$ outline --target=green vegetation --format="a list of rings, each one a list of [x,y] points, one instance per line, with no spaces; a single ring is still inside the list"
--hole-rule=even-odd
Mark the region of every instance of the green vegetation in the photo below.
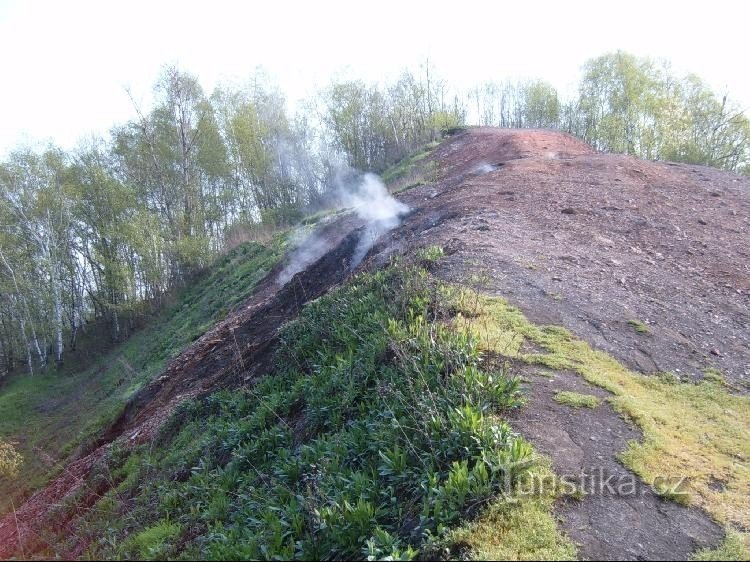
[[[666,65],[617,51],[586,62],[577,97],[563,101],[553,86],[541,80],[482,84],[464,95],[448,95],[447,86],[428,65],[418,75],[406,70],[391,84],[368,84],[358,80],[334,82],[317,94],[318,115],[288,115],[284,96],[258,74],[248,87],[219,87],[210,94],[204,91],[197,77],[170,65],[163,69],[154,87],[154,107],[136,110],[137,118],[112,128],[110,138],[87,142],[72,153],[53,146],[39,153],[24,147],[0,159],[0,376],[22,369],[32,373],[53,362],[64,364],[87,321],[94,319],[107,325],[108,339],[122,340],[122,318],[142,312],[238,241],[260,240],[303,219],[303,211],[335,198],[339,187],[333,178],[343,162],[359,170],[381,172],[393,192],[437,181],[439,161],[428,157],[443,136],[461,129],[472,112],[480,125],[556,128],[576,135],[599,150],[709,165],[738,172],[750,172],[750,121],[740,107],[710,90],[697,76],[675,77]]]
[[[707,368],[704,372],[704,380],[711,382],[717,383],[722,385],[726,385],[726,380],[722,372],[714,368]]]
[[[253,242],[239,246],[217,261],[212,268],[192,280],[189,286],[178,293],[171,305],[145,327],[123,343],[97,356],[83,368],[79,365],[67,365],[62,372],[49,371],[29,376],[19,374],[0,385],[0,439],[11,439],[19,442],[18,449],[25,459],[22,479],[11,484],[0,478],[0,513],[10,509],[10,500],[28,492],[43,484],[75,446],[85,443],[90,436],[116,418],[125,402],[146,382],[161,371],[171,359],[249,295],[256,284],[276,262],[284,246],[284,236],[279,236],[267,247]]]
[[[468,555],[474,560],[576,560],[576,548],[570,540],[560,532],[552,513],[555,501],[561,492],[550,485],[537,487],[540,493],[518,494],[513,497],[502,497],[492,502],[486,510],[474,521],[468,523],[450,534],[445,542],[450,545],[461,545],[469,550]],[[534,467],[521,477],[518,488],[525,489],[534,482],[550,481],[554,477],[547,460],[537,462]]]
[[[658,495],[664,499],[672,501],[681,505],[690,505],[691,501],[690,494],[687,490],[685,484],[686,479],[680,478],[656,478],[653,483],[654,490]]]
[[[704,549],[699,551],[692,556],[690,560],[697,561],[747,561],[750,557],[750,550],[746,544],[743,544],[743,536],[737,532],[728,527],[724,541],[716,549]]]
[[[180,533],[181,529],[179,525],[165,521],[161,521],[145,529],[127,539],[123,544],[122,552],[128,558],[134,558],[144,560],[160,560],[169,549],[169,543],[175,539]]]
[[[16,450],[12,443],[0,441],[0,482],[5,479],[13,479],[17,477],[19,473],[19,469],[23,462],[23,458]]]
[[[434,246],[425,247],[417,251],[417,256],[424,264],[428,264],[437,262],[445,255],[442,247],[438,245],[432,245]]]
[[[643,430],[643,442],[632,442],[621,456],[622,461],[646,482],[652,484],[663,478],[678,479],[687,476],[683,491],[691,504],[701,506],[720,522],[750,528],[750,511],[746,510],[747,492],[750,487],[750,474],[743,460],[750,458],[750,397],[729,393],[722,385],[709,381],[694,384],[639,374],[631,371],[605,353],[595,350],[563,328],[555,326],[537,326],[527,320],[522,313],[499,298],[481,297],[467,291],[459,308],[480,341],[481,349],[557,370],[571,370],[577,372],[587,381],[610,391],[613,395],[609,400],[615,409],[632,420]],[[526,339],[543,348],[545,353],[523,353],[520,348]],[[712,483],[716,479],[726,483],[723,491],[716,490]]]
[[[381,176],[383,181],[387,184],[391,184],[413,174],[424,160],[429,156],[438,145],[439,141],[433,141],[414,153],[405,157],[395,164],[383,172]],[[417,183],[421,180],[412,177],[413,183]]]
[[[628,320],[628,324],[638,333],[642,334],[646,334],[650,333],[649,327],[645,324],[638,320],[632,319]]]
[[[90,557],[119,557],[135,552],[131,537],[147,537],[138,544],[159,544],[159,555],[216,558],[300,558],[415,557],[421,549],[446,541],[450,531],[475,516],[501,491],[507,501],[532,464],[532,448],[501,420],[502,411],[520,405],[519,381],[502,372],[481,369],[478,341],[459,326],[450,325],[459,292],[433,281],[426,271],[400,266],[361,276],[309,305],[283,332],[274,371],[250,387],[183,404],[153,445],[111,452],[107,466],[88,482],[92,489],[102,475],[115,484],[76,527],[91,540]],[[552,498],[528,499],[514,506],[493,503],[494,517],[508,510],[517,516],[503,523],[516,548],[534,548],[536,552],[573,552],[557,531],[549,510]],[[162,522],[191,530],[163,540]],[[529,533],[526,517],[532,516],[546,526],[535,539]]]
[[[554,398],[556,401],[562,404],[577,408],[596,408],[600,402],[596,396],[568,391],[557,392]]]

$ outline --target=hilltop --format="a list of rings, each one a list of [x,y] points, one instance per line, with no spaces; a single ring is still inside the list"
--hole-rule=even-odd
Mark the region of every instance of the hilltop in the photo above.
[[[750,178],[710,168],[598,153],[574,137],[554,131],[474,128],[461,130],[385,174],[397,199],[410,208],[397,226],[380,237],[359,266],[352,261],[368,224],[356,213],[336,212],[309,225],[328,250],[283,284],[278,281],[290,258],[279,257],[290,245],[250,252],[258,265],[230,309],[212,310],[216,323],[178,341],[184,349],[128,395],[123,412],[79,447],[60,474],[0,522],[0,557],[27,554],[150,556],[233,556],[309,554],[308,534],[332,549],[317,555],[350,556],[344,545],[372,542],[375,556],[408,555],[410,548],[448,548],[450,555],[653,559],[690,556],[700,549],[736,545],[750,525],[748,493],[750,355],[749,256]],[[452,451],[435,450],[435,464],[426,476],[411,466],[426,462],[432,441],[421,449],[414,434],[401,443],[380,417],[383,405],[395,408],[391,388],[419,403],[424,395],[441,397],[434,413],[453,423],[461,407],[478,408],[477,434],[507,425],[509,434],[475,451],[465,444]],[[479,493],[479,460],[491,450],[529,462],[534,448],[534,473],[636,480],[638,491],[621,497],[584,490],[552,491],[538,501],[504,505],[492,477]],[[287,530],[253,550],[230,549],[257,539],[241,535],[243,505],[265,506],[254,490],[278,493],[268,480],[281,479],[299,496],[282,506],[298,516],[251,523],[264,531],[279,526]],[[330,506],[313,503],[334,466],[340,473],[342,490],[357,490],[359,477],[403,502],[403,512],[380,506],[377,494],[352,507],[329,490]],[[463,460],[471,474],[460,503],[449,494]],[[328,536],[315,517],[357,527],[350,535]],[[372,451],[349,432],[361,422],[382,446]],[[490,374],[462,397],[454,375]],[[398,386],[417,373],[431,373],[420,393]],[[532,521],[542,529],[538,542],[520,532],[516,520]],[[265,472],[256,466],[283,467],[297,461],[295,476]],[[424,421],[408,405],[392,420]],[[406,490],[423,476],[427,492],[415,495]],[[132,509],[156,519],[130,520],[123,516]],[[336,438],[358,454],[337,451]],[[354,470],[359,462],[378,474]],[[256,421],[263,407],[274,413]],[[206,495],[218,481],[221,493]]]

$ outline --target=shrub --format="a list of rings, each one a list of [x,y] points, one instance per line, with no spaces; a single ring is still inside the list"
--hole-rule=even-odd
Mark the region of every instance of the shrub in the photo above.
[[[0,478],[8,478],[13,479],[17,477],[19,473],[19,470],[23,462],[23,458],[16,450],[13,443],[0,441]]]

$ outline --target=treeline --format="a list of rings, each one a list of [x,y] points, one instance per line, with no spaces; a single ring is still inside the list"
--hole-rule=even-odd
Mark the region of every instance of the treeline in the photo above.
[[[750,173],[750,121],[741,107],[728,100],[727,96],[719,97],[697,76],[676,77],[665,64],[619,52],[592,59],[585,63],[577,97],[571,100],[563,100],[551,84],[538,80],[523,83],[491,82],[474,88],[468,95],[469,105],[478,124],[505,127],[536,127],[560,129],[579,137],[600,151],[630,154],[642,158],[701,164],[742,173]]]
[[[174,67],[166,67],[155,86],[155,106],[148,111],[138,110],[136,119],[114,128],[108,138],[91,141],[69,153],[52,146],[42,153],[19,149],[0,162],[0,375],[22,365],[31,373],[54,361],[60,364],[89,321],[106,327],[112,340],[124,338],[134,317],[159,304],[170,289],[180,285],[230,243],[294,223],[308,210],[326,203],[341,165],[379,172],[449,130],[470,123],[508,127],[549,127],[572,132],[601,150],[711,165],[730,170],[747,171],[750,160],[750,125],[746,116],[725,99],[716,97],[697,77],[676,78],[655,62],[617,53],[588,61],[576,100],[563,101],[552,86],[541,81],[484,84],[465,94],[454,91],[427,65],[417,73],[405,72],[392,84],[378,85],[354,81],[333,83],[299,110],[291,114],[282,95],[261,73],[241,88],[219,87],[208,96],[195,77]]]

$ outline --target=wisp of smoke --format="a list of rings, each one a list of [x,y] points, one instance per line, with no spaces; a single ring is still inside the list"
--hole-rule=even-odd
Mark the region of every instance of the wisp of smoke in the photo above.
[[[358,176],[354,181],[343,181],[344,171],[337,176],[338,192],[337,207],[342,208],[350,208],[366,222],[350,263],[351,269],[355,269],[380,237],[400,224],[402,216],[409,211],[409,207],[393,198],[379,177],[370,173]],[[288,263],[276,280],[279,285],[285,284],[296,274],[321,257],[331,249],[331,243],[316,233],[305,236],[304,231],[298,230],[293,241],[295,248],[290,254]],[[353,174],[348,170],[348,176]]]
[[[473,169],[473,173],[477,175],[484,175],[497,169],[497,165],[487,163],[483,163]]]
[[[359,216],[367,221],[359,240],[351,261],[351,269],[355,269],[360,263],[370,249],[381,236],[399,225],[401,221],[401,217],[409,211],[408,206],[392,197],[378,176],[371,174],[365,174],[356,189],[347,191],[342,194],[342,200],[347,207],[352,207]]]
[[[324,255],[330,248],[330,244],[324,239],[316,234],[305,234],[304,229],[299,229],[292,235],[292,243],[295,249],[289,254],[289,262],[279,275],[277,279],[277,285],[285,285],[294,275]]]

